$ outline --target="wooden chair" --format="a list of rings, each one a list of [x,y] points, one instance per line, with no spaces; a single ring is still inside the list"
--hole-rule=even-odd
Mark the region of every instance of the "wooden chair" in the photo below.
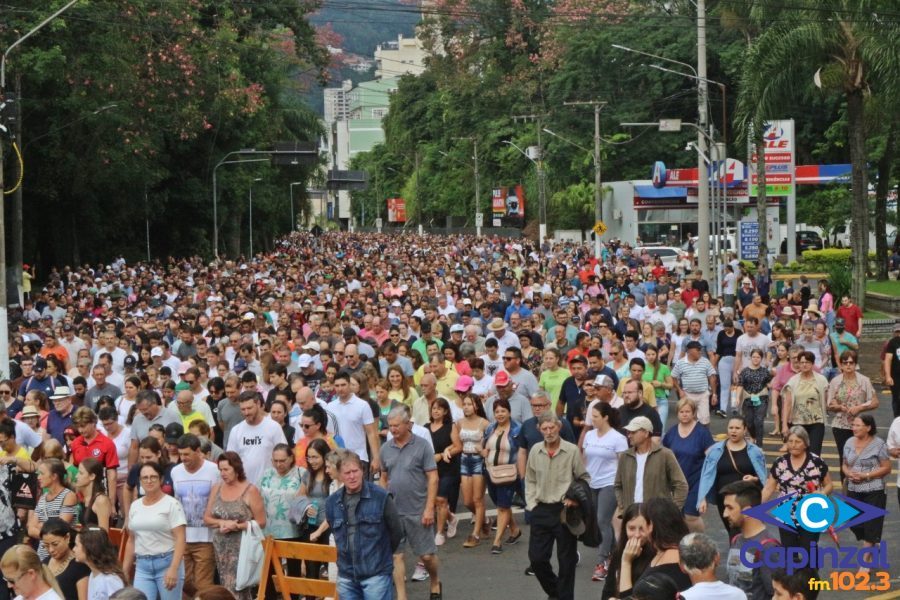
[[[337,598],[337,587],[335,582],[324,580],[286,576],[281,563],[281,559],[312,561],[323,563],[337,562],[337,549],[333,546],[317,544],[276,540],[268,535],[264,541],[265,554],[258,592],[258,600],[264,600],[267,587],[277,583],[283,600],[291,600],[291,595]],[[270,569],[275,571],[270,582]]]

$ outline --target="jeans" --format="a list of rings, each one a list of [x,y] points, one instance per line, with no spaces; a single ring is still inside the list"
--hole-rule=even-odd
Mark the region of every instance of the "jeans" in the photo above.
[[[733,369],[735,358],[734,356],[722,356],[718,362],[717,367],[719,378],[719,409],[729,414],[730,392],[732,383]]]
[[[597,510],[596,514],[597,522],[601,536],[601,542],[598,548],[598,563],[602,563],[609,559],[615,539],[615,535],[613,525],[613,520],[617,506],[614,486],[611,485],[606,487],[596,489],[592,489],[594,496],[594,502]]]
[[[378,575],[359,581],[339,577],[337,582],[338,596],[343,600],[393,600],[393,582],[392,575],[387,575]]]
[[[664,434],[666,429],[666,424],[668,416],[669,410],[669,400],[667,396],[662,397],[656,397],[657,406],[657,410],[662,424],[662,429],[661,433]]]
[[[173,552],[150,556],[137,555],[136,560],[135,576],[133,586],[144,593],[149,600],[156,600],[157,596],[162,600],[181,600],[184,581],[184,562],[180,564],[178,570],[178,580],[174,588],[170,589],[165,588],[164,579],[165,574],[172,562]]]
[[[577,540],[567,527],[562,524],[560,518],[562,503],[538,504],[532,514],[532,519],[528,553],[532,568],[543,590],[548,596],[562,600],[574,600],[575,570],[577,563]],[[555,542],[560,573],[555,574],[550,562]]]

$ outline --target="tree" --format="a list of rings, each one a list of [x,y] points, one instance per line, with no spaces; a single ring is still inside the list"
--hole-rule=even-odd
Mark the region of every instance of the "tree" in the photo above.
[[[762,122],[773,117],[790,97],[796,94],[812,94],[814,74],[821,81],[823,93],[840,92],[847,103],[848,137],[852,167],[851,239],[853,284],[852,293],[857,304],[864,308],[868,242],[868,181],[866,158],[865,98],[875,89],[894,95],[900,86],[900,47],[896,44],[900,31],[897,21],[884,20],[878,15],[895,10],[895,3],[879,0],[798,0],[789,15],[782,14],[780,19],[764,31],[751,46],[744,66],[739,99],[739,113],[744,123]],[[761,12],[764,18],[766,8],[781,3],[769,3]]]

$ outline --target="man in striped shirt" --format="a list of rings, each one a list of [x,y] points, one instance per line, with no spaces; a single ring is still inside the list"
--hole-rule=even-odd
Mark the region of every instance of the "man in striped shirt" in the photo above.
[[[686,354],[684,358],[676,362],[672,374],[679,399],[688,398],[693,401],[697,408],[698,419],[701,424],[708,425],[710,416],[710,404],[716,404],[717,374],[709,360],[701,355],[702,349],[701,343],[697,341],[689,341],[686,346]]]

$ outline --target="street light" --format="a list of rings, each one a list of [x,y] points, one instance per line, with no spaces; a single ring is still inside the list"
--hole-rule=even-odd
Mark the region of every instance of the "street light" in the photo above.
[[[228,153],[216,164],[213,170],[212,180],[213,194],[213,218],[214,222],[213,233],[214,255],[217,260],[219,256],[218,233],[217,200],[217,169],[221,166],[227,164],[232,164],[258,162],[269,162],[270,158],[227,161],[229,157],[235,155],[253,155],[257,150],[249,149],[241,149],[243,150],[233,151]]]
[[[6,287],[7,281],[5,221],[3,199],[5,187],[3,164],[4,164],[3,142],[0,138],[0,339],[4,342],[0,344],[0,376],[9,377],[9,356],[7,340],[8,336],[7,304],[8,300]],[[0,95],[5,95],[5,73],[6,61],[10,52],[75,4],[79,0],[71,0],[69,2],[26,33],[7,48],[0,59]]]
[[[253,224],[252,217],[253,197],[252,195],[253,183],[256,182],[262,181],[262,178],[255,178],[251,180],[249,188],[249,251],[248,260],[252,260],[253,254]]]
[[[639,50],[616,44],[611,46],[617,49],[652,58],[687,68],[696,77],[698,96],[698,118],[699,128],[706,131],[708,118],[707,105],[708,97],[706,63],[706,15],[705,0],[697,0],[697,68],[687,63],[648,52]],[[709,243],[710,221],[708,178],[702,157],[698,156],[698,203],[699,269],[708,275],[710,271],[710,252]],[[700,150],[707,152],[707,137],[698,133],[697,145]]]
[[[531,162],[535,165],[538,181],[539,191],[543,190],[543,171],[540,151],[536,152],[537,159],[530,156],[527,152],[510,140],[504,140],[503,143],[509,145],[514,148]],[[542,244],[547,235],[545,195],[540,193],[540,211],[539,238]]]
[[[595,216],[598,221],[602,221],[602,201],[601,180],[601,159],[599,149],[599,132],[595,142],[595,148],[591,150],[544,127],[544,132],[566,143],[591,154],[594,162],[595,178]],[[601,254],[600,247],[600,235],[595,234],[595,244],[594,242],[595,258],[599,259]]]
[[[305,184],[305,182],[294,182],[290,183],[290,187],[291,219],[291,232],[295,231],[296,227],[296,223],[294,215],[294,210],[293,187],[299,185]]]

